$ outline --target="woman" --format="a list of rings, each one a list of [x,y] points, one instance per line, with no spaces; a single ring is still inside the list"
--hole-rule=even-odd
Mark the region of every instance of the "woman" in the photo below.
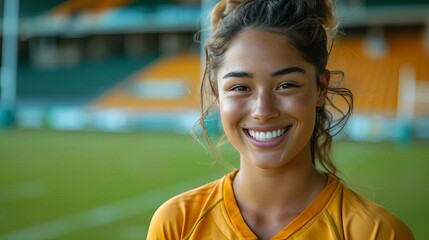
[[[240,168],[218,180],[170,199],[159,208],[152,219],[147,239],[413,239],[413,235],[405,224],[383,208],[367,200],[348,189],[335,176],[337,170],[330,159],[331,129],[343,126],[350,114],[352,94],[348,90],[330,87],[329,83],[332,73],[327,68],[329,40],[336,28],[331,1],[297,0],[254,0],[250,1],[221,1],[215,9],[212,16],[213,32],[206,45],[206,67],[202,86],[203,116],[207,115],[213,104],[205,101],[211,97],[218,106],[226,137],[240,154]],[[332,113],[327,110],[339,110],[330,100],[327,94],[334,94],[344,97],[350,108],[338,121],[333,122]],[[318,169],[316,165],[321,165],[324,171]]]

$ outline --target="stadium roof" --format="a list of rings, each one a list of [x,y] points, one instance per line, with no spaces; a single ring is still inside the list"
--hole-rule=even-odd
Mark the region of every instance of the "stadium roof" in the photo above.
[[[43,15],[55,8],[66,3],[79,2],[86,3],[82,5],[90,6],[98,2],[104,3],[104,5],[108,5],[109,3],[114,7],[116,2],[121,2],[121,0],[118,1],[94,0],[89,1],[85,0],[36,0],[38,1],[30,0],[20,0],[20,15],[24,17]],[[169,4],[177,2],[172,0],[158,0],[154,1],[150,0],[131,0],[127,1],[122,1],[123,3],[127,2],[126,5],[133,6],[143,6],[148,7],[160,5],[165,4]],[[1,8],[4,5],[1,4]],[[1,3],[3,2],[5,0],[2,0]],[[2,12],[0,14],[2,17]],[[3,10],[3,8],[0,9]]]
[[[118,33],[143,32],[196,31],[202,18],[199,4],[200,0],[159,0],[155,1],[145,0],[94,0],[90,1],[82,0],[20,0],[20,34],[24,37],[30,37],[60,35],[82,35]],[[394,25],[426,25],[429,21],[429,2],[425,0],[375,0],[359,1],[362,3],[352,5],[343,0],[337,2],[338,10],[341,23],[344,28],[355,27]],[[198,3],[189,5],[177,4],[178,3]],[[1,9],[0,16],[4,13]],[[96,17],[92,16],[95,12]]]

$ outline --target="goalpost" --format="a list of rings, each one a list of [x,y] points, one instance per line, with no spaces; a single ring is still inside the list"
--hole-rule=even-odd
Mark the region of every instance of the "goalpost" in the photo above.
[[[2,37],[3,38],[2,45],[2,62],[0,78],[1,99],[0,102],[0,125],[6,128],[11,128],[14,124],[16,101],[16,89],[17,67],[18,28],[19,12],[19,0],[5,0],[4,5]]]

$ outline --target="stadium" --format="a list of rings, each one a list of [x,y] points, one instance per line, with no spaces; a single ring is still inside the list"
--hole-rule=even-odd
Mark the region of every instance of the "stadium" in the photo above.
[[[80,0],[2,0],[1,5],[2,47],[0,121],[0,239],[144,239],[151,216],[157,207],[166,199],[177,193],[217,178],[236,166],[237,155],[228,144],[219,149],[223,162],[216,164],[208,151],[189,135],[200,116],[198,97],[202,63],[201,42],[206,37],[208,10],[217,2],[213,0],[164,0],[160,1],[130,0],[88,1]],[[344,130],[335,140],[334,156],[348,183],[352,188],[384,206],[403,219],[411,228],[417,239],[429,238],[426,222],[429,211],[429,150],[429,2],[422,0],[337,0],[336,5],[341,26],[330,52],[329,70],[342,70],[345,76],[333,79],[335,83],[350,88],[354,94],[354,115]],[[220,121],[214,116],[211,130],[215,136],[223,131]]]

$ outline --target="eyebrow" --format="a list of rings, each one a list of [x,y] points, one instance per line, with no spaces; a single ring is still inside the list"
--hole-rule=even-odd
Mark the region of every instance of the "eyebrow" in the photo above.
[[[253,74],[247,72],[241,71],[237,72],[230,72],[226,74],[222,77],[223,79],[230,78],[252,78],[253,76]]]
[[[276,71],[269,75],[272,77],[277,77],[283,75],[294,73],[303,73],[303,75],[306,71],[303,69],[299,67],[287,67]],[[230,72],[226,74],[222,77],[223,79],[230,78],[252,78],[253,76],[253,74],[247,72],[241,71],[237,71],[235,72]]]
[[[299,67],[288,67],[281,69],[274,72],[269,76],[274,77],[275,77],[292,73],[300,73],[304,74],[306,71],[303,69]]]

